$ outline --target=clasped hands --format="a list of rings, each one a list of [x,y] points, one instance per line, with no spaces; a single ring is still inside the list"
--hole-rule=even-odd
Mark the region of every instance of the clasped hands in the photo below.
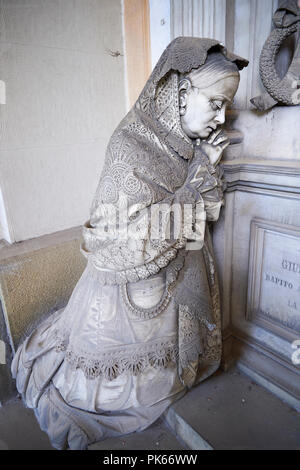
[[[230,143],[229,139],[225,132],[221,129],[217,129],[217,130],[211,133],[207,140],[202,140],[199,145],[199,149],[203,151],[208,158],[211,165],[215,167],[221,160],[222,154],[225,149]],[[192,185],[195,189],[200,186],[203,180],[203,172],[207,170],[203,166],[203,156],[201,162],[201,153],[200,155],[195,152],[195,154],[189,166],[188,175],[188,183]]]

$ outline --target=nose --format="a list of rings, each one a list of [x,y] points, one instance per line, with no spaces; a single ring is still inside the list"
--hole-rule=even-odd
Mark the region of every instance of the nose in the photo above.
[[[225,106],[222,106],[222,107],[218,112],[215,118],[215,121],[219,124],[223,124],[225,121],[225,112],[226,110]]]

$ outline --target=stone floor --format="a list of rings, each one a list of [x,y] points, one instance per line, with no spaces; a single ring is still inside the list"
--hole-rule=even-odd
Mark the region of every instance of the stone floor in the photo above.
[[[90,450],[140,450],[169,450],[200,449],[294,449],[300,450],[300,414],[249,378],[237,369],[233,369],[228,372],[218,372],[197,387],[192,390],[170,408],[165,417],[143,432],[103,441],[90,446]],[[40,450],[52,449],[46,434],[40,430],[32,411],[25,408],[20,400],[16,399],[0,409],[0,449],[29,449]]]
[[[0,410],[0,450],[48,450],[53,449],[49,441],[47,434],[41,431],[32,410],[25,407],[20,399],[16,399],[3,406]]]
[[[300,450],[300,413],[295,410],[235,368],[226,373],[219,371],[207,380],[192,390],[178,402],[173,405],[168,413],[175,422],[181,420],[194,431],[194,436],[202,436],[198,442],[198,447],[205,442],[215,449],[230,449],[234,450],[245,449],[295,449]]]
[[[35,418],[33,411],[25,407],[20,399],[15,399],[0,409],[0,450],[56,450],[51,447],[47,434],[41,431]],[[146,430],[140,433],[135,433],[116,439],[108,439],[90,446],[88,450],[146,450],[183,450],[188,448],[171,430],[167,424],[160,418],[156,423]]]
[[[189,447],[183,443],[181,439],[173,433],[169,426],[165,423],[163,419],[159,419],[154,425],[142,432],[128,435],[121,438],[112,438],[89,446],[89,450],[180,450],[189,449]]]

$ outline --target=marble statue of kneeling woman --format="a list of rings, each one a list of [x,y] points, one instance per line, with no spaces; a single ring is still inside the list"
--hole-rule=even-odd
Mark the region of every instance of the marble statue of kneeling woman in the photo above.
[[[226,106],[232,101],[239,85],[239,70],[247,65],[247,61],[230,53],[217,40],[181,37],[173,40],[162,55],[134,106],[114,131],[107,148],[105,162],[91,209],[90,219],[84,226],[82,252],[87,257],[87,266],[78,282],[66,307],[50,316],[36,328],[17,350],[12,365],[12,372],[25,404],[34,410],[41,428],[46,431],[55,449],[85,449],[91,443],[107,438],[145,429],[159,417],[171,403],[183,396],[192,386],[202,381],[218,369],[221,355],[221,326],[218,284],[208,223],[217,221],[223,201],[222,180],[219,162],[228,140],[219,127],[224,123]],[[174,226],[174,211],[165,211],[162,219],[154,218],[163,208],[175,207],[185,214],[175,236]],[[160,220],[158,228],[154,220]]]

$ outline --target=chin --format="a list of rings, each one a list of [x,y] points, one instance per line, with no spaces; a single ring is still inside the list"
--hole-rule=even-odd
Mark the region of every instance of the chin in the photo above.
[[[210,134],[212,131],[209,129],[202,131],[198,133],[198,136],[203,139],[203,138],[207,138]]]

